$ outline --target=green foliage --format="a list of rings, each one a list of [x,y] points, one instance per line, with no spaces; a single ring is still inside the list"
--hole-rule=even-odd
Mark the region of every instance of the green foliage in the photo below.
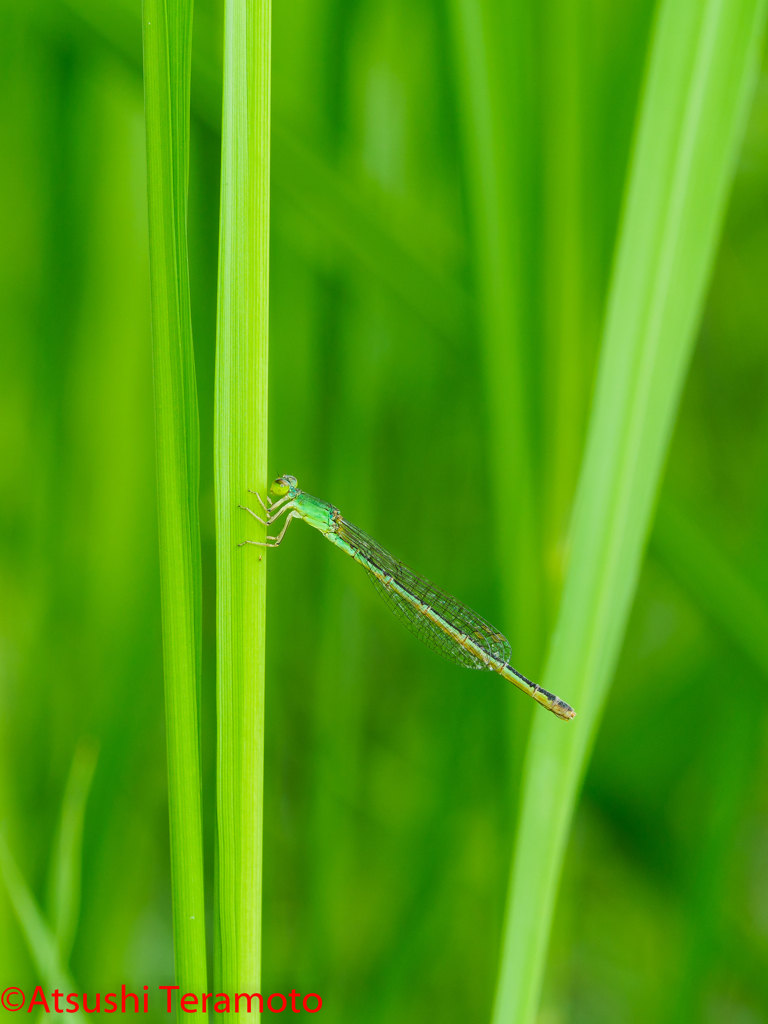
[[[661,4],[654,28],[623,217],[619,233],[583,466],[575,498],[566,581],[542,685],[565,695],[580,712],[572,730],[555,729],[542,717],[535,719],[524,769],[523,793],[500,980],[494,1016],[495,1024],[528,1024],[535,1019],[557,886],[579,786],[619,653],[637,583],[645,540],[704,296],[748,104],[752,97],[765,11],[762,3],[683,3],[673,0]]]
[[[251,489],[267,494],[267,428],[269,288],[269,148],[271,7],[269,0],[228,0],[225,10],[225,46],[215,428],[217,595],[217,942],[216,987],[228,993],[260,991],[261,945],[264,723],[264,673],[266,642],[266,549],[239,546],[253,523],[255,539],[264,542],[265,530],[241,511]]]
[[[4,836],[0,835],[0,874],[25,938],[40,981],[45,986],[46,996],[57,989],[65,993],[74,992],[76,987],[64,965],[56,936],[46,920],[15,861]],[[79,1013],[73,1015],[74,1019],[83,1020]],[[31,993],[27,999],[31,1003]]]
[[[45,987],[45,997],[49,1000],[55,989],[66,994],[77,990],[68,970],[69,955],[77,927],[81,885],[81,852],[85,809],[97,760],[97,752],[92,742],[82,739],[76,748],[63,799],[57,840],[50,865],[49,897],[50,901],[49,923],[39,906],[12,854],[5,835],[0,834],[0,874],[40,981]],[[70,1010],[73,1020],[83,1021],[82,1013]],[[27,993],[27,1013],[31,1010],[31,995]],[[37,1012],[47,1019],[43,1009]]]
[[[199,519],[199,431],[189,286],[187,231],[192,10],[192,0],[145,0],[143,7],[145,105],[156,430],[160,564],[169,790],[170,835],[176,977],[183,992],[207,989],[200,752],[200,722],[202,575]]]
[[[97,762],[97,749],[92,742],[82,739],[76,748],[65,791],[60,822],[49,874],[49,912],[62,963],[68,962],[78,922],[81,892],[82,837],[86,804]]]
[[[248,374],[228,362],[214,385],[224,3],[197,0],[192,48],[189,262],[201,435],[202,667],[200,714],[206,893],[214,893],[216,796],[215,561],[235,604],[228,612],[232,687],[251,686],[250,725],[233,699],[226,727],[233,744],[255,725],[261,697],[242,665],[257,665],[264,566],[256,547],[235,548],[259,526],[235,506],[284,471],[515,638],[516,666],[539,681],[565,574],[568,530],[592,397],[596,361],[654,7],[652,0],[444,4],[431,0],[330,0],[274,5],[269,467],[257,418],[263,325],[234,316],[260,290],[250,215],[224,203],[227,276],[241,272],[225,327],[252,331]],[[173,950],[155,480],[140,6],[137,0],[47,0],[0,6],[0,121],[2,125],[0,291],[5,343],[0,348],[0,811],[11,851],[37,903],[43,906],[66,780],[79,735],[97,737],[101,752],[84,821],[82,897],[71,972],[86,991],[173,983]],[[662,485],[660,507],[567,846],[543,984],[540,1024],[730,1024],[768,1015],[765,961],[768,821],[763,620],[768,591],[767,356],[768,90],[761,74]],[[527,724],[546,715],[498,680],[443,663],[400,627],[357,568],[310,531],[295,529],[271,559],[266,656],[263,991],[319,991],[327,1018],[340,1024],[483,1020],[491,1018]],[[39,973],[0,885],[0,985],[34,986]],[[513,280],[487,280],[493,218],[481,209],[487,173],[503,183],[499,209],[515,236],[497,230]],[[256,900],[243,909],[229,879],[227,919],[255,934]],[[480,9],[486,58],[462,26]],[[234,746],[229,783],[235,796],[248,769]],[[490,83],[479,97],[472,68],[485,58]],[[214,393],[218,426],[241,432],[214,448]],[[510,339],[489,335],[502,302]],[[255,147],[241,166],[244,182],[264,160]],[[521,393],[526,407],[504,416],[504,402]],[[472,121],[485,102],[493,130]],[[524,455],[530,483],[511,475]],[[229,482],[214,496],[214,464]],[[263,180],[250,195],[263,216]],[[256,764],[245,799],[257,798]]]

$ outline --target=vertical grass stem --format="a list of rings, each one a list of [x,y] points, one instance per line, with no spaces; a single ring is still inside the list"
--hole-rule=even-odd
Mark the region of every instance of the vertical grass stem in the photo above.
[[[144,0],[143,19],[150,253],[161,589],[168,759],[169,800],[176,977],[182,991],[205,991],[206,965],[201,789],[199,699],[201,655],[201,559],[198,508],[199,474],[199,428],[190,307],[187,237],[192,0]]]
[[[224,992],[256,992],[260,985],[263,790],[266,548],[237,547],[245,539],[264,540],[265,529],[237,507],[249,503],[249,488],[265,494],[267,482],[267,370],[268,339],[270,56],[271,8],[269,0],[226,0],[222,148],[222,167],[215,430],[217,552],[218,726],[218,832],[217,895],[220,962],[216,970]]]

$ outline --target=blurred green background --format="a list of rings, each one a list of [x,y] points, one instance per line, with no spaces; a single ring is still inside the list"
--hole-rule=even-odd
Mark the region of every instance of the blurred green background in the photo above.
[[[272,474],[290,472],[409,563],[498,624],[515,641],[517,667],[536,679],[556,608],[613,246],[653,10],[650,0],[518,0],[508,13],[515,43],[510,137],[516,178],[516,285],[532,452],[531,594],[540,623],[511,601],[494,498],[493,432],[479,306],[477,237],[469,184],[472,166],[456,12],[439,0],[295,0],[274,7],[271,401]],[[170,983],[173,972],[158,584],[139,0],[1,0],[0,5],[0,323],[0,814],[12,851],[42,904],[68,767],[81,736],[99,740],[100,756],[84,826],[82,911],[71,966],[81,990]],[[768,423],[768,75],[759,84],[634,611],[573,832],[550,952],[540,1024],[768,1022]],[[319,991],[333,1024],[488,1021],[492,1002],[522,757],[532,706],[502,681],[452,667],[425,649],[393,618],[359,569],[310,531],[296,526],[270,561],[267,731],[264,991]],[[204,768],[208,868],[212,876],[214,728],[212,413],[218,202],[221,12],[216,0],[196,3],[190,206],[192,292],[203,447],[201,507],[205,568]],[[0,984],[32,989],[37,977],[5,895],[0,889]]]

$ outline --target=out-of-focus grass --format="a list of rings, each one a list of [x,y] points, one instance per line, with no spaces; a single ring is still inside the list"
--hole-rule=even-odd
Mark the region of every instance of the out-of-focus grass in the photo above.
[[[50,866],[48,890],[48,906],[52,929],[62,963],[68,963],[79,918],[81,891],[82,841],[86,805],[96,767],[98,752],[94,744],[82,739],[75,750],[62,805],[62,811]]]
[[[56,991],[67,993],[73,992],[77,989],[62,959],[56,934],[43,915],[8,846],[5,836],[0,834],[0,875],[25,939],[39,979],[45,987],[45,996]],[[33,1009],[31,994],[27,1002],[27,1012]],[[76,1012],[73,1018],[82,1021],[82,1015]]]
[[[93,52],[78,34],[44,32],[41,25],[3,9],[4,124],[10,151],[3,165],[5,203],[2,290],[8,337],[3,349],[3,623],[7,655],[3,670],[3,812],[15,857],[41,903],[63,785],[77,738],[85,732],[102,739],[101,769],[94,786],[84,840],[85,884],[72,971],[81,983],[117,975],[132,954],[138,894],[167,853],[161,836],[140,823],[164,812],[165,789],[162,762],[149,753],[162,748],[162,710],[159,665],[153,437],[146,254],[142,96],[139,79],[106,51]],[[4,917],[2,963],[11,984],[32,982],[16,928]],[[155,962],[162,973],[164,951]],[[111,927],[103,931],[107,909]]]
[[[43,913],[18,866],[4,834],[0,833],[0,877],[44,990],[43,998],[38,1000],[38,1015],[48,1019],[43,1008],[46,1000],[55,1007],[51,994],[57,989],[65,995],[77,989],[68,969],[69,958],[79,919],[82,866],[82,839],[86,806],[97,761],[97,750],[91,741],[83,739],[77,745],[65,789],[56,841],[51,854],[49,871],[48,916]],[[83,1021],[82,1012],[76,1011],[67,1002],[68,1010],[74,1020]],[[91,1009],[100,1007],[100,998],[91,997]],[[27,1013],[32,1011],[32,996],[26,999]]]
[[[489,491],[496,511],[500,566],[505,578],[504,590],[506,615],[514,624],[511,636],[526,672],[534,673],[534,659],[540,657],[542,627],[540,549],[536,508],[539,500],[533,470],[533,411],[535,404],[531,358],[532,295],[523,265],[532,222],[532,97],[529,65],[532,59],[531,6],[524,2],[511,11],[496,3],[457,0],[451,6],[457,74],[457,96],[463,131],[468,203],[473,241],[473,263],[489,410]]]
[[[639,573],[644,546],[693,342],[754,84],[764,21],[762,4],[735,6],[662,3],[655,24],[608,305],[589,432],[574,507],[567,575],[543,685],[572,701],[581,714],[568,732],[542,716],[534,721],[524,772],[524,788],[494,1021],[527,1024],[536,1018],[555,896],[578,789],[619,653]]]
[[[0,349],[1,514],[2,694],[0,802],[18,864],[41,902],[63,783],[83,721],[103,747],[85,826],[82,919],[73,951],[73,973],[82,986],[168,982],[172,973],[156,559],[138,5],[50,3],[0,9],[4,140],[0,293],[8,343]],[[421,571],[509,630],[493,538],[486,389],[479,349],[476,282],[454,49],[444,6],[433,3],[302,3],[275,9],[270,472],[294,473]],[[311,531],[297,529],[271,557],[266,748],[264,987],[322,992],[328,1019],[342,1022],[489,1018],[513,825],[509,708],[524,700],[485,677],[443,665],[388,616],[366,579]],[[685,1020],[765,1016],[766,763],[759,698],[764,679],[723,627],[714,630],[704,591],[654,544],[647,562],[569,847],[544,988],[544,1016],[592,1023]],[[571,35],[554,1],[532,12],[533,184],[521,274],[531,303],[532,442],[547,628],[559,594],[567,522],[591,390],[596,348],[652,4],[576,4],[566,12]],[[666,475],[665,492],[757,595],[768,593],[765,355],[767,93],[761,84]],[[201,517],[204,560],[204,767],[207,847],[212,852],[212,395],[221,5],[197,0],[193,86],[190,251],[202,432]],[[0,903],[0,979],[32,985],[35,975],[7,904]],[[704,701],[697,723],[688,716],[692,698]]]

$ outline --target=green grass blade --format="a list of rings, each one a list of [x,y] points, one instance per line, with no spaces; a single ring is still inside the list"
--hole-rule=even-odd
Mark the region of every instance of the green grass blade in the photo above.
[[[57,941],[62,963],[68,962],[79,917],[81,886],[81,856],[85,809],[98,757],[98,747],[93,741],[81,740],[76,748],[64,795],[58,832],[51,864],[49,884],[49,903],[51,924]]]
[[[0,832],[0,875],[3,879],[12,905],[39,976],[47,993],[57,989],[65,993],[78,991],[63,963],[56,937],[44,917],[11,852],[4,834]],[[83,1021],[81,1013],[73,1013],[72,1020]]]
[[[227,0],[225,11],[225,43],[215,436],[217,549],[218,727],[218,906],[221,959],[218,971],[223,991],[259,991],[260,979],[263,789],[266,549],[236,546],[247,537],[263,541],[265,530],[237,504],[251,504],[248,488],[267,492],[267,386],[269,254],[269,144],[271,7],[268,0]]]
[[[594,403],[574,509],[570,558],[558,621],[542,684],[574,704],[580,716],[568,727],[543,715],[536,716],[526,760],[519,831],[512,871],[508,912],[494,1015],[495,1024],[530,1024],[536,1014],[555,899],[569,828],[588,755],[617,658],[636,585],[653,506],[699,316],[748,103],[756,75],[765,5],[753,0],[663,0],[655,27],[609,301]]]
[[[187,209],[192,0],[145,0],[143,9],[150,250],[161,585],[169,791],[169,800],[176,978],[183,991],[205,991],[207,974],[205,935],[201,791],[199,696],[201,664],[201,558],[198,510],[199,474],[199,431],[188,278]]]

